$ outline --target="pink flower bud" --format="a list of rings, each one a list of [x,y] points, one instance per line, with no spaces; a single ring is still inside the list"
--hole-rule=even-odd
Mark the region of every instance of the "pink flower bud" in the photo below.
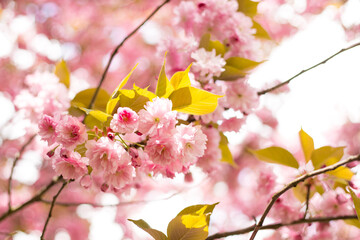
[[[55,153],[54,149],[52,150],[48,152],[47,151],[47,156],[51,158],[54,154]]]
[[[80,183],[80,184],[83,188],[88,189],[90,186],[91,188],[92,183],[92,179],[90,175],[85,175],[81,178]]]
[[[103,183],[101,186],[101,190],[102,192],[106,192],[108,190],[109,186],[107,183]]]

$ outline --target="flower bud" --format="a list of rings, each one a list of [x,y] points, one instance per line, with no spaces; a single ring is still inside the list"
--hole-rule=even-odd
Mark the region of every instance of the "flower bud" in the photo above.
[[[81,178],[80,183],[80,184],[83,188],[88,189],[90,186],[91,188],[92,182],[92,180],[90,175],[85,175]]]

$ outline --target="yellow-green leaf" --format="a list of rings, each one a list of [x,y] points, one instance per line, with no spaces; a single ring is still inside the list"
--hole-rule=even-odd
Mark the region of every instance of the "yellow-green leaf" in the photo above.
[[[190,79],[188,75],[191,65],[191,63],[185,71],[179,71],[177,72],[172,76],[170,81],[174,89],[175,90],[180,88],[192,86],[191,85]]]
[[[324,165],[328,166],[337,162],[342,158],[344,151],[344,147],[335,147],[325,146],[314,150],[313,151],[311,155],[311,160],[315,169],[318,169]]]
[[[117,87],[112,94],[111,99],[113,99],[117,97],[119,93],[119,92],[125,85],[129,79],[131,75],[137,66],[139,64],[136,64],[132,70],[130,72],[120,83]]]
[[[288,151],[287,150],[280,147],[273,146],[268,148],[257,150],[250,150],[250,152],[254,154],[258,159],[266,162],[279,164],[295,168],[298,169],[299,165],[297,161],[293,155]]]
[[[302,128],[299,132],[299,135],[302,148],[303,152],[305,157],[306,163],[311,159],[311,155],[314,150],[314,142],[311,136],[309,136]]]
[[[214,208],[217,203],[210,205],[197,205],[188,207],[184,209],[169,223],[167,231],[169,239],[174,240],[205,240],[208,235],[208,228],[211,214]]]
[[[195,115],[201,115],[210,113],[215,110],[217,106],[218,100],[221,96],[199,89],[192,87],[186,87],[175,90],[169,97],[173,104],[173,110],[178,110],[176,111]]]
[[[172,85],[168,79],[165,72],[165,64],[166,62],[165,59],[159,75],[157,84],[156,91],[155,92],[157,96],[166,98],[172,93],[174,89]]]
[[[112,115],[110,115],[104,112],[97,110],[88,109],[84,108],[79,108],[87,114],[87,116],[85,119],[84,123],[90,128],[92,128],[94,125],[99,127],[100,128],[105,127],[103,126],[108,126],[112,118]]]
[[[261,38],[271,40],[271,38],[267,31],[257,22],[253,20],[253,28],[256,29],[256,33],[253,35],[259,38]]]
[[[338,178],[344,179],[350,181],[354,174],[349,168],[342,166],[341,166],[336,169],[332,171],[326,173],[334,176]]]
[[[354,205],[359,222],[360,220],[360,198],[355,194],[351,188],[348,188],[349,191],[351,195]]]
[[[231,57],[226,60],[226,64],[223,69],[225,69],[217,79],[227,81],[232,81],[245,76],[248,72],[256,67],[263,62],[258,62],[250,60],[245,58],[237,57]]]
[[[158,230],[154,229],[151,228],[144,220],[140,219],[141,220],[137,220],[127,219],[130,221],[137,225],[137,226],[145,231],[149,234],[156,240],[168,240],[167,236],[165,234]]]
[[[70,86],[70,72],[65,61],[63,60],[62,60],[56,64],[54,74],[59,78],[59,82],[63,83],[68,89]]]
[[[360,221],[357,219],[348,219],[343,221],[345,222],[345,223],[356,227],[359,228],[360,228]]]
[[[216,40],[214,41],[211,40],[211,36],[210,33],[207,33],[202,36],[202,37],[199,44],[199,48],[203,48],[207,51],[212,51],[213,49],[216,51],[216,55],[219,55],[224,56],[227,50],[224,44],[223,44],[219,41]]]
[[[96,88],[90,88],[92,89],[87,89],[77,93],[73,100],[71,102],[71,106],[69,110],[70,115],[79,116],[83,114],[79,109],[80,108],[88,108],[88,107],[93,96],[95,94]],[[93,107],[93,108],[97,110],[104,111],[106,110],[107,103],[110,97],[106,90],[102,89],[100,89],[94,102]]]
[[[221,161],[224,162],[225,162],[235,167],[236,165],[236,163],[235,163],[232,155],[229,149],[228,144],[229,143],[227,138],[221,131],[220,133],[220,137],[221,137],[219,145],[220,151],[221,149],[222,156]]]
[[[257,6],[259,2],[255,2],[250,0],[237,0],[238,2],[238,11],[240,11],[244,13],[246,15],[250,17],[254,17],[257,13]]]

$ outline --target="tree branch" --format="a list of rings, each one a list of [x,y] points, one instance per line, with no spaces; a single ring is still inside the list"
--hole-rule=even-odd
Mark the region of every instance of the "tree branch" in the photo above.
[[[319,217],[304,219],[300,219],[293,221],[289,223],[278,223],[266,225],[260,227],[259,230],[272,229],[274,230],[282,227],[295,225],[307,223],[323,222],[327,222],[337,220],[342,220],[357,219],[357,215],[345,215],[347,216],[326,217]],[[255,229],[255,225],[239,230],[229,232],[219,233],[212,235],[207,237],[206,240],[212,240],[226,237],[231,236],[245,234],[250,232],[254,230]]]
[[[57,198],[68,183],[69,182],[62,179],[63,183],[61,187],[58,191],[53,197],[53,198],[50,208],[49,213],[44,226],[43,229],[42,234],[40,238],[42,240],[44,240],[44,236],[46,231],[47,226],[52,215],[52,212]]]
[[[18,160],[19,160],[26,148],[32,142],[36,135],[34,135],[29,138],[29,139],[21,148],[15,159],[11,168],[10,177],[9,175],[8,184],[8,190],[7,188],[8,196],[8,211],[11,211],[11,197],[12,181],[14,170]]]
[[[156,12],[160,10],[163,6],[169,2],[170,2],[170,0],[166,0],[156,8],[144,21],[129,34],[124,38],[122,42],[118,45],[117,46],[113,51],[108,62],[102,75],[100,81],[92,98],[88,107],[90,109],[91,109],[93,104],[95,101],[102,84],[105,79],[106,76],[112,61],[115,56],[124,43],[140,29],[148,20],[156,14]]]
[[[308,184],[306,184],[307,191],[306,196],[306,203],[304,217],[303,217],[305,220],[308,210],[309,206],[310,194],[311,186],[308,182]]]
[[[0,217],[0,222],[2,221],[13,214],[21,210],[27,206],[35,202],[41,201],[42,196],[47,192],[55,185],[59,182],[61,178],[57,178],[59,179],[53,180],[43,189],[37,194],[29,200],[18,207],[14,209],[10,209],[2,215]]]
[[[346,48],[341,49],[341,50],[334,54],[322,61],[308,68],[301,71],[286,81],[276,85],[268,89],[260,91],[258,93],[259,96],[275,90],[287,84],[295,78],[308,71],[320,65],[324,64],[331,59],[341,53],[351,49],[357,46],[360,46],[360,42],[358,42]]]
[[[255,226],[254,230],[250,238],[250,240],[254,240],[257,233],[260,228],[261,228],[264,221],[267,215],[278,198],[284,193],[288,190],[294,187],[299,183],[304,181],[309,178],[328,172],[336,169],[341,166],[351,162],[360,160],[360,155],[351,158],[340,161],[332,165],[314,171],[303,175],[297,178],[285,186],[285,187],[275,194],[273,196],[270,202],[267,206],[263,214],[260,219],[259,223]]]

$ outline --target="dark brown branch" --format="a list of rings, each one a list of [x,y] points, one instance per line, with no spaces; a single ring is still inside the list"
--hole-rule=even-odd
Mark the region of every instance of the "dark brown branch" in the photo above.
[[[91,109],[93,104],[95,101],[102,84],[105,79],[106,76],[109,68],[113,59],[117,53],[118,51],[126,41],[138,31],[142,26],[160,10],[163,6],[169,2],[170,2],[170,0],[166,0],[156,8],[143,22],[130,33],[126,36],[123,40],[113,51],[108,62],[102,75],[100,81],[92,98],[88,107],[90,109]]]
[[[57,197],[59,196],[61,192],[65,187],[68,183],[68,181],[63,180],[63,183],[61,187],[58,191],[53,197],[53,198],[48,215],[48,216],[44,225],[41,237],[39,238],[42,240],[44,240],[44,236],[46,231],[47,226],[52,215],[53,208],[54,208]]]
[[[342,220],[357,219],[357,215],[349,215],[345,216],[327,217],[318,217],[305,219],[301,219],[287,223],[278,223],[261,226],[259,229],[260,230],[270,229],[274,230],[282,227],[295,225],[307,223],[326,222],[337,220]],[[242,229],[234,231],[228,232],[218,233],[210,236],[205,240],[212,240],[226,237],[231,236],[245,234],[250,232],[254,230],[255,229],[255,225]]]
[[[33,140],[34,139],[36,135],[34,135],[29,138],[29,139],[22,147],[16,157],[11,168],[10,177],[9,175],[8,184],[8,204],[8,211],[11,211],[11,198],[12,180],[15,167],[18,161],[22,155],[28,145],[30,145]]]
[[[257,233],[260,228],[261,228],[264,221],[267,215],[278,198],[284,193],[288,190],[292,188],[297,186],[297,184],[304,181],[309,178],[328,172],[336,169],[341,166],[351,162],[360,160],[360,155],[351,158],[340,161],[332,165],[314,171],[303,175],[297,178],[288,184],[282,189],[274,195],[273,196],[270,202],[267,206],[264,212],[261,217],[259,222],[254,229],[254,230],[250,238],[250,240],[254,240]]]
[[[258,92],[258,95],[263,95],[267,93],[275,90],[287,84],[295,78],[308,71],[320,65],[324,64],[331,59],[341,53],[351,49],[357,46],[360,46],[360,42],[358,43],[356,43],[346,48],[341,49],[341,50],[334,54],[322,61],[308,68],[301,71],[286,81],[276,85],[268,89],[264,90]]]
[[[18,207],[14,209],[10,209],[2,215],[0,217],[0,222],[7,218],[8,217],[21,210],[27,206],[39,201],[41,201],[42,196],[47,192],[56,184],[60,181],[60,177],[59,179],[53,180],[43,189],[33,197],[29,200]]]
[[[306,195],[306,201],[304,216],[303,218],[305,219],[309,208],[309,204],[310,196],[311,186],[309,183],[307,184],[306,185],[307,190]]]

